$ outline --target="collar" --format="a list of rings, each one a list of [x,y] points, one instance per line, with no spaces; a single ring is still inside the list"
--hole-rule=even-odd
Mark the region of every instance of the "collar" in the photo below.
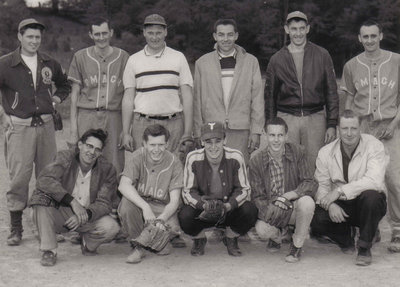
[[[11,62],[11,66],[14,67],[18,65],[23,63],[23,61],[21,57],[21,47],[18,47],[17,49],[12,52],[11,57],[12,57]],[[41,52],[37,52],[38,63],[39,62],[45,62],[50,60],[50,58],[45,54],[39,53]]]
[[[153,57],[158,58],[162,57],[165,51],[166,47],[167,47],[165,42],[164,41],[164,46],[162,50],[159,52],[155,54],[150,54],[148,51],[148,47],[147,43],[146,45],[143,50],[144,50],[144,54],[149,57]]]
[[[331,157],[336,157],[341,158],[341,138],[337,139],[332,143],[333,145],[330,154]],[[352,158],[356,157],[358,154],[362,154],[364,152],[365,148],[365,139],[363,138],[363,134],[361,134],[360,140],[355,150],[354,152],[353,150]]]
[[[216,50],[218,54],[219,59],[221,60],[223,58],[234,57],[232,58],[236,59],[237,53],[236,47],[230,54],[226,55],[221,54],[219,50],[218,51],[218,47]]]
[[[294,160],[294,152],[290,144],[289,143],[285,143],[284,148],[283,155],[282,153],[282,158],[286,158],[287,160],[292,161]],[[269,162],[272,159],[269,157],[273,157],[269,154],[269,149],[268,147],[264,149],[264,150],[266,157],[267,158],[263,159]]]

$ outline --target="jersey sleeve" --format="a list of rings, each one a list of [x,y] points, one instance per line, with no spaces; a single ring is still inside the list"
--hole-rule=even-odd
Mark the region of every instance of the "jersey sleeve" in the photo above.
[[[343,71],[343,73],[340,85],[340,89],[354,96],[356,92],[356,90],[355,86],[353,82],[353,79],[350,67],[350,63],[349,62],[345,64]]]
[[[134,67],[134,61],[131,55],[128,60],[126,64],[125,69],[123,75],[123,81],[124,87],[125,89],[130,88],[136,88],[136,83]]]
[[[75,54],[70,65],[68,75],[68,80],[69,80],[80,85],[82,85],[82,76],[78,66],[78,58],[77,54]]]
[[[136,186],[140,177],[140,166],[142,162],[141,150],[139,149],[132,153],[132,152],[125,151],[125,162],[124,169],[121,175],[128,177],[132,181],[132,185]]]
[[[172,173],[171,180],[169,185],[169,189],[170,193],[172,190],[178,189],[182,189],[183,187],[183,168],[181,163],[175,156],[174,158],[174,162],[172,168],[173,168]]]
[[[180,68],[180,77],[179,81],[180,81],[179,85],[181,86],[186,85],[190,85],[188,86],[193,87],[193,78],[187,61],[184,55],[182,54],[181,53]]]

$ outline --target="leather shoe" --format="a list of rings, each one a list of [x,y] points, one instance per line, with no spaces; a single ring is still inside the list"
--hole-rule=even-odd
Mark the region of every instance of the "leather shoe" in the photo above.
[[[10,234],[7,239],[7,245],[12,246],[18,246],[20,243],[22,239],[22,231],[19,229],[12,229]]]
[[[242,254],[238,246],[238,244],[237,237],[233,238],[224,237],[223,240],[224,245],[227,247],[228,254],[232,256],[238,257],[242,255]]]
[[[82,254],[85,256],[94,256],[98,255],[97,251],[96,250],[92,251],[88,249],[86,245],[84,244],[84,240],[82,240],[81,247]]]
[[[291,243],[290,248],[290,253],[286,256],[285,261],[289,263],[295,263],[299,261],[300,261],[300,259],[302,250],[301,246],[300,248],[296,247],[293,243]]]
[[[271,239],[269,239],[268,243],[266,248],[268,252],[273,253],[274,253],[278,252],[281,248],[281,244],[276,242]]]
[[[393,253],[397,253],[400,252],[400,237],[393,237],[391,240],[391,241],[388,247],[388,250]]]
[[[175,237],[171,240],[172,247],[175,248],[185,248],[186,246],[186,244],[184,240],[179,236]]]
[[[205,237],[203,238],[201,238],[193,239],[193,245],[191,251],[191,255],[194,256],[200,256],[204,255],[204,250],[207,242],[207,238]]]
[[[135,264],[140,263],[145,256],[145,251],[140,247],[138,246],[134,248],[131,254],[127,257],[126,262],[127,263],[131,264]]]
[[[44,251],[42,255],[41,261],[40,262],[42,266],[54,266],[56,264],[57,258],[57,254],[56,254],[51,251]]]
[[[362,248],[360,246],[358,253],[355,264],[359,266],[366,266],[370,265],[372,261],[372,257],[370,249]]]

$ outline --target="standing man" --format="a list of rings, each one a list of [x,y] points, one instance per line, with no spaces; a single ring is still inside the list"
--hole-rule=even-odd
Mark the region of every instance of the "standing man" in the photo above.
[[[220,19],[215,22],[213,36],[216,43],[214,51],[204,55],[196,61],[195,68],[194,95],[194,137],[199,139],[201,127],[205,123],[218,121],[224,123],[226,128],[226,146],[241,151],[247,164],[251,153],[260,146],[260,136],[264,127],[263,98],[262,82],[258,60],[235,43],[239,35],[236,22],[232,19]]]
[[[75,150],[71,149],[59,152],[55,161],[46,167],[38,178],[35,190],[31,198],[30,203],[34,210],[34,216],[40,238],[40,249],[43,253],[41,261],[42,266],[52,266],[56,264],[57,256],[57,249],[56,232],[64,232],[71,230],[79,232],[82,236],[81,246],[82,254],[86,256],[96,255],[97,248],[100,244],[112,240],[119,230],[118,224],[112,217],[108,215],[111,211],[111,198],[117,187],[117,178],[115,168],[101,155],[108,135],[101,129],[90,129],[83,134],[79,141]]]
[[[129,57],[128,53],[118,48],[110,46],[110,41],[113,35],[113,31],[108,20],[104,18],[98,18],[91,21],[89,31],[89,37],[94,41],[94,46],[89,47],[76,52],[70,65],[68,79],[72,82],[71,103],[71,136],[70,140],[75,144],[84,132],[90,128],[102,128],[108,133],[108,137],[103,154],[109,162],[115,166],[118,174],[123,170],[124,158],[123,151],[120,146],[121,142],[122,122],[121,105],[124,89],[122,81],[123,72],[127,61]]]
[[[390,221],[392,228],[392,237],[391,242],[388,248],[390,252],[400,252],[400,183],[399,179],[400,171],[400,132],[399,128],[400,114],[399,104],[400,98],[400,88],[399,84],[400,76],[400,55],[380,48],[380,42],[383,38],[383,34],[380,25],[373,21],[367,21],[361,25],[358,38],[364,48],[364,52],[348,61],[344,67],[341,88],[346,93],[346,102],[345,107],[352,110],[361,117],[361,132],[371,134],[382,141],[390,156],[390,160],[386,174],[386,183],[388,190],[388,202]]]
[[[120,182],[119,189],[123,196],[118,211],[123,227],[127,232],[131,241],[139,236],[143,230],[145,224],[156,221],[163,230],[167,224],[175,231],[179,231],[179,225],[176,213],[180,202],[180,196],[183,183],[183,171],[182,166],[178,158],[166,149],[170,136],[169,132],[163,125],[155,124],[147,127],[142,135],[143,139],[143,146],[132,153],[126,153],[125,167]],[[144,250],[141,246],[133,245],[133,250],[126,260],[127,263],[139,263],[145,255]],[[169,244],[157,254],[166,255],[170,253],[170,244]]]
[[[358,253],[355,264],[362,266],[370,265],[372,261],[371,250],[374,236],[380,221],[386,213],[386,197],[384,193],[386,189],[384,179],[386,166],[388,161],[383,144],[373,136],[366,134],[361,134],[360,118],[351,110],[345,110],[339,121],[339,132],[340,138],[322,148],[319,152],[316,164],[315,178],[319,185],[316,197],[317,207],[311,225],[313,235],[317,237],[326,236],[338,244],[343,253],[351,253],[355,250],[354,234],[352,234],[352,227],[359,227],[360,235],[357,243]]]
[[[267,120],[277,116],[285,120],[289,127],[288,139],[292,142],[302,144],[305,148],[309,165],[314,171],[316,158],[320,148],[335,139],[339,104],[336,81],[332,60],[328,52],[323,48],[306,40],[310,29],[306,15],[298,10],[288,14],[284,28],[290,39],[290,43],[272,56],[268,65],[265,92],[265,111]]]
[[[171,135],[166,148],[172,152],[176,152],[180,144],[192,139],[193,105],[192,91],[193,81],[189,67],[184,54],[166,46],[165,39],[167,35],[167,25],[164,18],[157,14],[146,16],[143,27],[143,34],[147,43],[144,49],[130,56],[124,72],[123,79],[125,90],[122,105],[123,129],[123,145],[126,150],[131,151],[138,149],[142,146],[142,138],[144,130],[149,126],[155,124],[160,124],[169,130]]]
[[[204,250],[207,240],[204,229],[215,227],[222,227],[226,229],[223,241],[227,248],[228,254],[232,256],[242,256],[241,250],[238,245],[238,237],[247,233],[254,225],[257,219],[257,207],[250,201],[250,188],[247,177],[246,168],[242,155],[239,151],[224,146],[225,139],[224,124],[220,122],[204,123],[201,129],[201,140],[204,148],[192,152],[188,155],[184,171],[184,188],[182,193],[185,204],[178,215],[182,230],[193,238],[193,244],[190,255],[197,256],[204,255]],[[215,220],[206,214],[211,213],[214,208],[221,215]]]
[[[292,209],[290,220],[286,221],[289,225],[295,225],[295,231],[293,235],[289,254],[286,256],[285,260],[290,263],[299,262],[304,241],[308,237],[310,224],[314,214],[315,204],[312,197],[317,188],[317,184],[313,179],[313,173],[308,164],[303,148],[296,144],[287,142],[288,134],[288,127],[285,121],[278,117],[268,121],[266,127],[267,143],[267,147],[263,150],[259,152],[250,160],[249,169],[249,177],[252,190],[252,199],[259,211],[258,220],[255,226],[256,230],[260,237],[269,239],[267,250],[274,252],[279,250],[281,246],[281,228],[285,228],[284,224],[279,225],[271,223],[274,219],[270,214],[274,210],[278,210],[277,214],[285,214],[288,209]],[[284,219],[277,216],[277,221]]]
[[[56,146],[54,125],[52,117],[53,107],[53,102],[60,103],[67,97],[70,91],[70,86],[60,64],[47,55],[38,52],[45,26],[33,18],[20,21],[18,28],[18,39],[21,45],[17,50],[0,58],[0,91],[2,95],[2,105],[0,109],[1,120],[5,128],[5,156],[10,178],[10,189],[7,193],[7,204],[11,219],[11,233],[7,240],[7,245],[19,245],[22,238],[22,214],[27,204],[29,190],[29,186],[34,164],[36,178],[45,166],[54,160],[57,151]],[[52,90],[53,82],[57,89],[54,94]]]

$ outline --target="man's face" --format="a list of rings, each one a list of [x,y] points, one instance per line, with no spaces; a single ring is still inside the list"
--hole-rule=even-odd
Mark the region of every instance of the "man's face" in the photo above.
[[[204,141],[203,142],[207,159],[212,161],[217,159],[220,158],[223,152],[223,150],[224,140],[220,138],[211,138],[213,139],[208,139]]]
[[[379,32],[379,28],[375,25],[371,26],[362,26],[360,29],[359,40],[360,42],[363,46],[366,52],[374,52],[380,48],[380,42],[383,38],[383,34]]]
[[[154,136],[148,135],[148,140],[143,142],[144,146],[144,147],[147,151],[148,154],[152,160],[156,162],[160,161],[163,157],[165,150],[166,150],[167,142],[165,138],[165,135],[158,136],[152,137]]]
[[[269,148],[272,152],[278,153],[282,151],[283,151],[285,143],[286,143],[288,137],[286,132],[285,131],[285,127],[282,125],[268,125],[267,128],[267,144]]]
[[[144,28],[143,33],[144,36],[149,47],[150,48],[154,50],[161,50],[164,46],[165,39],[167,35],[167,28],[164,27],[160,25],[149,25]]]
[[[224,54],[230,54],[234,49],[236,40],[238,39],[238,33],[234,31],[234,26],[232,25],[218,25],[216,28],[216,32],[213,33],[214,40],[216,41],[219,51],[223,53]]]
[[[357,118],[343,118],[343,116],[340,120],[339,131],[340,137],[343,144],[349,147],[353,147],[357,145],[360,139],[361,135],[360,125]]]
[[[27,28],[29,29],[25,30],[24,34],[18,33],[18,40],[20,41],[21,45],[21,52],[25,55],[30,56],[34,56],[37,52],[40,46],[41,42],[41,31],[38,29]]]
[[[305,21],[301,20],[299,21],[293,20],[288,24],[284,26],[285,31],[289,36],[291,44],[295,45],[296,46],[301,46],[305,44],[307,39],[307,35],[309,32],[310,27]]]
[[[91,27],[92,29],[89,33],[90,38],[94,41],[95,46],[101,49],[107,48],[110,44],[110,40],[111,40],[113,34],[113,30],[112,29],[110,30],[108,25],[107,23],[103,23],[100,25],[92,25]]]
[[[98,157],[102,154],[103,145],[101,141],[97,138],[95,137],[89,136],[84,143],[80,141],[78,143],[78,147],[80,151],[79,155],[80,163],[86,166],[88,166],[92,167],[96,161]]]

